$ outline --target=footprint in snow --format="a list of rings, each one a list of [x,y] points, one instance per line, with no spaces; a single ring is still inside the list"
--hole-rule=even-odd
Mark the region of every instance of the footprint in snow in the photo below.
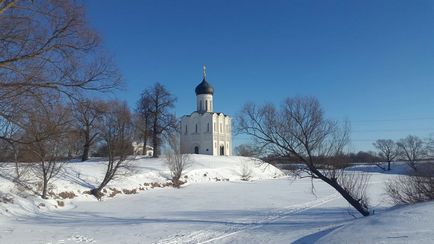
[[[90,243],[95,243],[96,241],[92,238],[90,238],[85,236],[79,235],[75,235],[67,239],[69,241],[81,242]]]

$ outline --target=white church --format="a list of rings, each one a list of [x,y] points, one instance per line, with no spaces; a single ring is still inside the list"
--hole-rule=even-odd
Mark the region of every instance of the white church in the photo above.
[[[197,104],[196,110],[189,115],[185,115],[181,117],[181,130],[180,143],[181,153],[201,154],[212,155],[223,155],[230,156],[232,153],[231,117],[228,116],[220,112],[213,112],[213,100],[214,88],[206,81],[206,66],[203,66],[203,78],[201,83],[195,89]]]

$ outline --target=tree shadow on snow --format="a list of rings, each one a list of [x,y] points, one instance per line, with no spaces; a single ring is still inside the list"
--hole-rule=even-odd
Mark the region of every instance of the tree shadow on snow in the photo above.
[[[333,231],[342,227],[344,225],[338,225],[315,233],[308,235],[297,240],[291,243],[296,244],[304,244],[313,243],[317,241],[321,238],[325,236]]]

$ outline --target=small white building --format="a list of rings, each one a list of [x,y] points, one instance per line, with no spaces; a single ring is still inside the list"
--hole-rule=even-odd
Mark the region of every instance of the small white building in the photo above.
[[[204,65],[203,70],[203,81],[197,86],[195,90],[197,102],[197,109],[189,115],[184,115],[181,119],[181,131],[180,142],[181,153],[190,153],[212,155],[232,155],[232,148],[231,117],[219,112],[213,112],[213,99],[214,89],[206,80],[206,68]]]
[[[145,155],[151,157],[153,156],[153,147],[146,145],[148,146],[144,147],[144,142],[138,143],[134,141],[135,142],[132,142],[133,149],[134,153],[134,155]]]

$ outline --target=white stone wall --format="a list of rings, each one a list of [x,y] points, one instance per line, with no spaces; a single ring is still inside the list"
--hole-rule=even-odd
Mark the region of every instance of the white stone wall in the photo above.
[[[213,95],[207,94],[199,94],[201,95],[197,95],[197,107],[196,111],[203,112],[213,112]]]
[[[195,153],[195,146],[199,149],[199,154],[216,155],[220,155],[221,150],[220,147],[223,146],[224,155],[232,155],[231,118],[222,114],[212,113],[202,113],[194,112],[189,116],[183,116],[181,119],[181,153]]]

